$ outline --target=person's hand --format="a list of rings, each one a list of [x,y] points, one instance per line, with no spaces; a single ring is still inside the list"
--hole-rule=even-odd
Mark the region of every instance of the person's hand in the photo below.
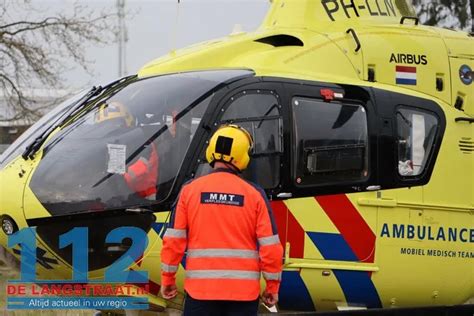
[[[269,307],[272,307],[277,304],[278,300],[278,294],[272,294],[265,291],[262,295],[262,299],[265,305]]]
[[[165,286],[161,286],[160,292],[162,297],[168,300],[175,298],[177,295],[178,294],[176,285],[167,285]]]

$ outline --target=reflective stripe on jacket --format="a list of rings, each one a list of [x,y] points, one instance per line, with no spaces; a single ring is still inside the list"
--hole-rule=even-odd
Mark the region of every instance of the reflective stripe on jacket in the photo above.
[[[176,207],[173,211],[170,226],[165,232],[161,256],[162,264],[162,285],[175,285],[175,275],[185,251],[187,250],[185,288],[192,298],[206,300],[236,300],[247,301],[254,300],[260,295],[260,281],[261,275],[266,279],[268,293],[278,293],[281,276],[283,248],[280,242],[270,206],[263,190],[241,178],[230,170],[218,169],[212,173],[197,179],[183,186]]]

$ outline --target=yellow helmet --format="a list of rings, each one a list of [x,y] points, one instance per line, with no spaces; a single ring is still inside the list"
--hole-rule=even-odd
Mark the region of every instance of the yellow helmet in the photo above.
[[[216,161],[226,162],[231,164],[240,171],[246,169],[250,161],[249,153],[253,147],[253,140],[249,132],[243,128],[237,125],[224,125],[217,130],[211,138],[206,151],[206,159],[212,167]]]
[[[121,102],[113,101],[107,104],[105,103],[101,105],[95,115],[95,119],[96,123],[100,123],[108,120],[115,119],[123,119],[126,126],[131,127],[134,121],[134,117],[130,113],[126,107]]]

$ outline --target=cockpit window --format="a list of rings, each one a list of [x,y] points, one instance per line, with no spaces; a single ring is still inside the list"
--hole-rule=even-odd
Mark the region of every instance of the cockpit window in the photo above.
[[[103,98],[95,101],[93,108],[83,115],[77,117],[52,137],[46,145],[43,157],[31,180],[30,187],[41,202],[52,215],[60,215],[79,212],[144,206],[164,200],[168,197],[187,151],[215,90],[222,83],[251,73],[247,71],[235,70],[226,70],[176,74],[136,80],[118,88]]]
[[[344,104],[336,102],[325,102],[318,100],[298,97],[293,99],[292,104],[294,116],[295,140],[297,153],[296,158],[296,174],[295,181],[298,186],[333,184],[367,179],[368,175],[368,135],[366,110],[363,106],[356,104]]]

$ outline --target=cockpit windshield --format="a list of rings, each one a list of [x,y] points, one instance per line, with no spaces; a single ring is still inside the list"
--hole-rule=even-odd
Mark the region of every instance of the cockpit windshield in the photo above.
[[[206,71],[183,73],[133,80],[124,86],[119,87],[99,100],[94,100],[95,104],[85,114],[77,116],[50,139],[45,146],[42,159],[30,182],[30,186],[37,198],[52,215],[64,215],[73,213],[125,208],[150,205],[166,199],[170,193],[186,153],[210,101],[214,93],[220,85],[233,79],[251,75],[251,71],[239,70]]]

